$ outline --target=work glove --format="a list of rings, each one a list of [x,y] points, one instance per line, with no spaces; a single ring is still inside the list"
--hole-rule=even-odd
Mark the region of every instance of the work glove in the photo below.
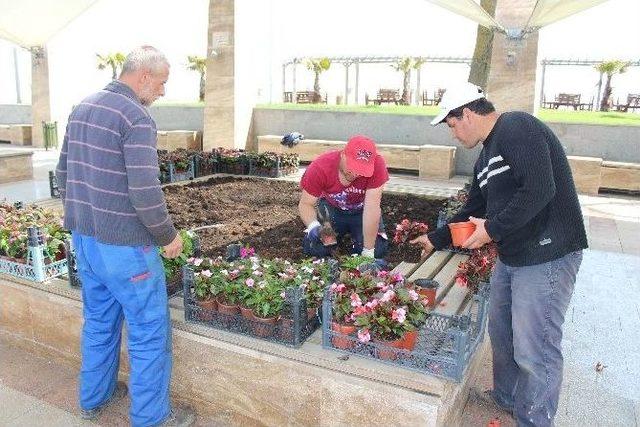
[[[361,252],[361,256],[365,257],[374,258],[375,258],[374,252],[375,254],[375,248],[367,249],[368,248],[363,248]]]
[[[320,240],[320,236],[321,224],[316,220],[313,221],[313,222],[309,224],[305,230],[305,231],[310,239],[316,240]]]

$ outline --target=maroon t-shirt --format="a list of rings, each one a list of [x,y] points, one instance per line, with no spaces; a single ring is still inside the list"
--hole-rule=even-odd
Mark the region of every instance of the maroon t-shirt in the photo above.
[[[341,151],[330,151],[319,156],[308,166],[300,182],[300,187],[313,196],[325,199],[330,205],[343,210],[355,210],[363,208],[366,190],[378,188],[388,181],[389,177],[384,159],[381,155],[376,156],[373,175],[369,177],[359,177],[345,187],[339,180],[339,164]]]

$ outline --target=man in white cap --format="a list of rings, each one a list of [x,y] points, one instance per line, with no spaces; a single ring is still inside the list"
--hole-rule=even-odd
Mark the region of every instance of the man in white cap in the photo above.
[[[449,222],[472,221],[477,228],[462,247],[476,249],[492,241],[497,243],[499,257],[491,278],[489,313],[489,331],[493,353],[493,390],[472,390],[472,397],[509,413],[516,418],[518,426],[551,426],[556,412],[562,376],[563,360],[561,351],[562,329],[564,319],[587,242],[581,210],[567,159],[559,140],[547,126],[531,115],[523,112],[497,113],[480,88],[469,83],[447,89],[440,104],[441,112],[430,124],[447,123],[454,137],[465,147],[470,149],[481,143],[482,150],[474,167],[473,180],[467,203]],[[451,243],[449,228],[444,226],[412,241],[422,245],[424,252],[445,248]]]

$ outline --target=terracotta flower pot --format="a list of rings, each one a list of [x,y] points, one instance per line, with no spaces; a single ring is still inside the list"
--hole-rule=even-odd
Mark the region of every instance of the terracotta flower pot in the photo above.
[[[332,322],[331,327],[333,331],[343,335],[353,335],[356,330],[356,325],[343,324]],[[332,343],[335,348],[344,349],[349,349],[355,347],[355,342],[352,340],[345,337],[335,336],[332,339]]]
[[[270,336],[274,334],[277,317],[262,318],[254,314],[254,318],[252,324],[254,335],[265,338]]]
[[[240,306],[239,309],[241,314],[243,318],[250,320],[252,320],[254,319],[254,315],[252,309],[242,306]]]
[[[418,293],[422,298],[427,299],[428,303],[428,307],[432,308],[435,307],[436,297],[437,293],[437,289],[439,285],[437,281],[428,279],[416,279],[413,283]]]
[[[218,308],[218,312],[225,315],[232,316],[239,314],[239,306],[236,304],[230,304],[225,301],[219,298],[215,301],[217,301]]]
[[[217,308],[217,301],[214,299],[208,299],[206,300],[196,300],[196,305],[201,309],[197,314],[198,320],[205,321],[209,321],[213,319],[214,313]]]
[[[461,247],[464,242],[475,232],[475,226],[472,222],[468,221],[464,222],[452,223],[448,224],[451,233],[452,243],[453,246]]]
[[[402,350],[406,349],[407,345],[405,341],[406,337],[406,333],[401,339],[391,341],[387,341],[376,339],[373,341],[383,346],[377,348],[378,358],[382,360],[396,360],[398,357],[398,352],[392,349],[393,348]]]
[[[414,330],[412,331],[406,332],[406,333],[403,340],[403,348],[412,352],[415,347],[418,335],[418,330]]]
[[[312,307],[307,307],[307,320],[312,320],[317,314],[318,307],[314,307],[316,306]]]

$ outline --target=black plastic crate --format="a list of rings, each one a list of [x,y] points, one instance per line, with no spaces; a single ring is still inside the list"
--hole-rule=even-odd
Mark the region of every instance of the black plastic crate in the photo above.
[[[216,156],[205,157],[199,154],[194,156],[193,160],[194,164],[194,174],[195,178],[211,175],[218,173],[219,166],[219,160]]]
[[[269,167],[265,166],[261,166],[257,164],[257,160],[251,157],[249,164],[249,175],[255,176],[264,177],[276,178],[289,175],[298,171],[298,167],[289,166],[285,167],[281,166],[280,158],[278,159],[275,165]]]
[[[297,287],[287,288],[285,292],[285,304],[281,316],[272,324],[266,324],[252,318],[243,317],[241,313],[228,314],[216,308],[206,308],[195,300],[193,289],[194,279],[193,270],[186,265],[183,269],[183,292],[185,321],[201,324],[212,328],[249,336],[293,347],[299,347],[320,325],[318,314],[315,310],[308,310],[303,290]]]
[[[50,194],[51,198],[60,198],[60,195],[58,185],[57,178],[54,172],[55,171],[49,171],[48,174],[49,178],[49,182]]]

